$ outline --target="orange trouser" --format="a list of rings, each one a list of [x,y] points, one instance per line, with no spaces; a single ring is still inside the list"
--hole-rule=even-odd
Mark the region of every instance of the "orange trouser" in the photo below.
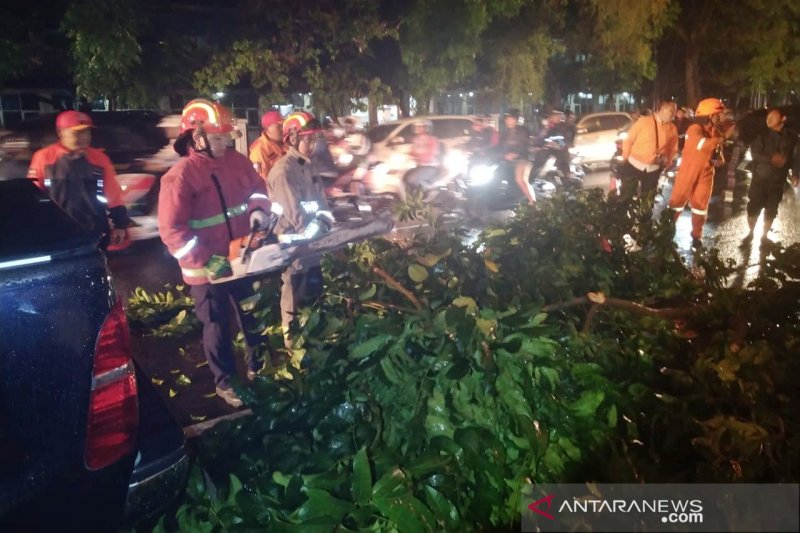
[[[701,172],[699,177],[691,177],[679,174],[676,178],[669,202],[669,208],[675,210],[675,219],[677,220],[687,203],[690,205],[692,213],[692,238],[701,239],[703,227],[706,220],[709,201],[712,193],[714,172]]]

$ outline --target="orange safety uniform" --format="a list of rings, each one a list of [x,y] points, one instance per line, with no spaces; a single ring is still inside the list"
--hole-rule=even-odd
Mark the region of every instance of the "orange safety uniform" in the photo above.
[[[117,180],[113,165],[107,155],[100,149],[88,147],[76,154],[71,152],[60,143],[56,142],[35,152],[32,158],[27,176],[32,180],[84,228],[102,235],[110,232],[108,217],[112,219],[115,228],[127,228],[129,222],[121,188]]]
[[[269,173],[275,163],[286,151],[281,144],[274,142],[264,132],[249,146],[249,157],[252,162],[255,169],[261,177],[266,183]]]
[[[715,167],[712,158],[716,155],[716,160],[721,161],[721,149],[725,139],[712,127],[710,135],[707,129],[698,124],[693,124],[688,128],[680,166],[669,201],[669,208],[675,210],[675,219],[679,217],[688,202],[692,212],[692,238],[701,239],[709,202],[712,192]]]

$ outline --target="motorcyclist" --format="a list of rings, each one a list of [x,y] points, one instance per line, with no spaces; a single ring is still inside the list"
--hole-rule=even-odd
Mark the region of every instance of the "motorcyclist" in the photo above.
[[[560,110],[555,109],[550,112],[541,129],[533,139],[533,146],[537,149],[534,154],[533,168],[530,174],[535,175],[551,155],[556,156],[556,166],[566,179],[570,174],[569,138],[570,134],[569,126],[565,123],[565,114]]]
[[[290,114],[283,123],[284,143],[288,151],[276,163],[268,176],[268,187],[272,201],[281,206],[282,212],[275,230],[281,243],[311,238],[329,229],[334,221],[329,211],[322,181],[317,172],[311,158],[321,132],[321,126],[311,113],[303,111],[297,111]],[[283,330],[286,348],[292,350],[291,323],[303,302],[316,299],[322,294],[322,276],[319,255],[314,255],[295,260],[283,273],[280,305]]]
[[[252,162],[255,169],[265,182],[273,165],[285,152],[282,137],[282,126],[283,118],[280,112],[273,109],[264,113],[261,119],[262,133],[249,147],[249,157]]]
[[[76,221],[84,229],[97,235],[102,248],[119,247],[127,241],[127,229],[130,223],[122,192],[112,162],[102,150],[90,146],[91,140],[92,119],[86,114],[75,110],[61,112],[56,118],[56,129],[58,141],[35,152],[31,160],[27,175]]]
[[[441,168],[441,149],[439,140],[431,134],[432,123],[429,119],[420,118],[413,123],[414,135],[411,142],[410,156],[414,160],[416,167],[407,173],[404,180],[408,185],[417,186],[422,186],[435,180]]]
[[[211,280],[232,275],[232,269],[227,257],[231,241],[248,235],[255,226],[266,227],[269,223],[271,208],[264,182],[256,172],[250,160],[231,147],[231,137],[235,132],[232,112],[220,103],[195,98],[183,108],[179,134],[173,146],[181,158],[162,178],[158,208],[159,233],[169,252],[178,260],[184,281],[190,286],[196,313],[203,325],[203,347],[206,359],[214,377],[217,395],[234,408],[243,403],[231,387],[231,376],[235,374],[231,329],[231,301],[234,307],[246,343],[247,377],[252,380],[264,365],[258,349],[265,339],[259,335],[256,318],[242,310],[240,302],[253,295],[252,283],[245,279],[212,285]]]
[[[502,156],[505,164],[512,167],[515,180],[518,186],[532,206],[536,202],[534,191],[528,180],[532,166],[529,160],[530,134],[528,129],[519,124],[520,112],[514,108],[504,114],[504,124],[505,128],[501,135],[496,149]]]

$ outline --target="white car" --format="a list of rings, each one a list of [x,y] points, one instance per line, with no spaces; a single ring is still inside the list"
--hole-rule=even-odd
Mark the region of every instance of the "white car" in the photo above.
[[[464,115],[433,115],[435,116],[411,117],[374,126],[368,129],[366,134],[372,144],[368,159],[373,167],[371,179],[373,192],[398,194],[401,198],[404,194],[402,188],[403,176],[416,165],[410,155],[411,143],[414,133],[414,122],[422,117],[432,122],[432,135],[441,141],[443,152],[443,162],[445,169],[439,181],[446,182],[466,173],[468,164],[468,155],[459,148],[471,138],[472,133],[473,117]]]
[[[585,115],[576,123],[576,134],[574,144],[574,149],[582,158],[584,165],[595,167],[608,166],[609,162],[615,153],[616,149],[616,141],[619,131],[625,129],[633,122],[633,118],[630,114],[623,112],[599,112]]]

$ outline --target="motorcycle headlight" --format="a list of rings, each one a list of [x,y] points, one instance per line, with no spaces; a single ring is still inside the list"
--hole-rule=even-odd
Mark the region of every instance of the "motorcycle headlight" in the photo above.
[[[493,180],[497,165],[476,165],[470,169],[469,178],[469,184],[473,186],[479,186],[487,184]]]
[[[353,160],[353,155],[350,153],[345,152],[340,154],[339,155],[337,161],[340,166],[347,166],[351,164]]]
[[[450,150],[444,158],[444,165],[451,174],[464,174],[467,169],[467,159],[461,151],[457,150]]]

